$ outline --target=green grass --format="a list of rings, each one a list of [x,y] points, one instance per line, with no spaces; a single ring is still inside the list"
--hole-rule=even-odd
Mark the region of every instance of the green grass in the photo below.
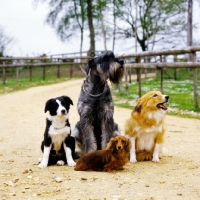
[[[0,94],[3,94],[15,91],[17,91],[25,89],[32,87],[44,85],[48,85],[63,82],[69,80],[70,80],[69,71],[69,67],[67,66],[63,66],[61,67],[60,68],[60,78],[57,78],[57,71],[56,67],[47,67],[46,70],[45,80],[43,80],[43,69],[40,67],[34,67],[32,73],[32,79],[30,82],[29,68],[25,68],[19,69],[19,78],[20,79],[16,80],[16,70],[12,70],[8,69],[6,73],[6,84],[4,85],[0,84]],[[73,75],[73,78],[79,78],[84,76],[81,71]],[[1,73],[0,71],[0,75],[2,75]]]

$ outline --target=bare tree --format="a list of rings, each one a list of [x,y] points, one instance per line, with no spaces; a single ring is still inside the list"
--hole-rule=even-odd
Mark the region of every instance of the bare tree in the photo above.
[[[91,57],[95,56],[95,34],[93,22],[93,11],[92,6],[93,8],[92,0],[87,0],[87,13],[88,23],[90,35],[90,47],[88,52],[88,56],[93,56]]]
[[[87,5],[85,0],[71,0],[73,1],[66,0],[68,1],[62,0],[34,0],[34,2],[37,6],[38,2],[45,2],[49,5],[50,9],[46,19],[46,22],[55,29],[57,34],[60,38],[63,41],[67,41],[66,40],[76,36],[76,35],[80,33],[80,53],[82,56],[82,50],[84,35],[84,27],[86,19],[86,5]]]
[[[119,27],[118,33],[127,38],[135,37],[142,50],[145,51],[151,47],[155,46],[155,43],[162,40],[166,42],[171,43],[177,41],[178,44],[177,38],[181,40],[181,34],[184,32],[183,29],[185,21],[184,17],[186,9],[184,0],[172,0],[168,1],[158,0],[124,0],[124,6],[120,9],[122,10],[120,18],[125,23],[124,27]],[[176,41],[173,39],[177,36]],[[135,13],[137,9],[137,13]]]
[[[7,35],[2,27],[0,27],[0,57],[4,56],[9,47],[15,42],[15,39],[14,38]]]

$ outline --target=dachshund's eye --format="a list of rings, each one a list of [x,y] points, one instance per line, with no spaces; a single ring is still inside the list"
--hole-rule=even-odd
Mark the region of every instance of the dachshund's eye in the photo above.
[[[123,145],[125,143],[127,142],[124,140],[122,140]]]
[[[157,97],[159,95],[155,94],[154,93],[153,97]]]

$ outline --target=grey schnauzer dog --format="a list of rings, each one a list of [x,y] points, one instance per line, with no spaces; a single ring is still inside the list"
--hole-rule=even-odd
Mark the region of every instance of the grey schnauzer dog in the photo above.
[[[117,124],[114,121],[113,116],[114,110],[114,106],[109,86],[107,80],[109,79],[111,83],[115,84],[119,84],[123,76],[124,72],[124,61],[120,59],[115,57],[114,52],[108,51],[107,53],[101,56],[95,58],[89,61],[85,69],[87,76],[83,83],[78,101],[78,112],[80,116],[80,121],[78,121],[71,135],[76,138],[76,152],[79,156],[83,154],[97,150],[104,149],[111,138],[117,135],[120,135],[120,131]]]

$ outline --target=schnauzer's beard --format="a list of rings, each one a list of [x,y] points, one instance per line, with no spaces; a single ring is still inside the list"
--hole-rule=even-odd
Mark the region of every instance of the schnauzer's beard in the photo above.
[[[115,62],[113,62],[110,64],[109,73],[109,77],[110,81],[114,84],[119,84],[124,74],[124,67],[122,67],[119,63]]]
[[[109,67],[108,65],[107,67],[106,67],[99,64],[97,66],[97,70],[99,74],[100,78],[101,76],[101,81],[104,82],[108,79],[109,79],[111,83],[115,84],[119,84],[124,74],[124,67],[119,64],[120,63],[115,62],[111,62]]]

